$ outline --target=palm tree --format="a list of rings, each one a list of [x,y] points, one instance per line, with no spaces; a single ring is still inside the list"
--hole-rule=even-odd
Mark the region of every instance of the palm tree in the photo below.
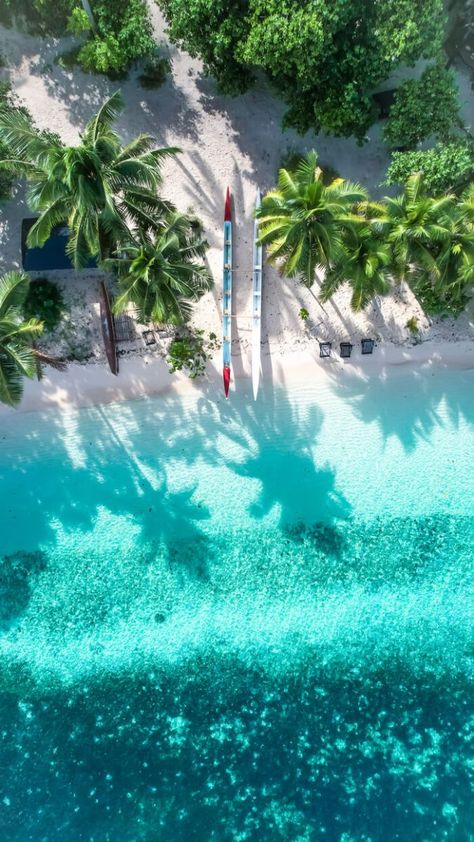
[[[29,181],[28,200],[31,208],[41,214],[27,236],[29,246],[41,246],[46,242],[55,226],[66,221],[70,229],[68,252],[76,268],[86,265],[91,256],[102,260],[108,257],[126,237],[129,220],[139,223],[166,206],[156,193],[161,183],[161,165],[164,158],[177,152],[175,148],[154,148],[150,135],[142,134],[126,146],[122,145],[113,125],[124,106],[120,92],[115,92],[102,106],[97,114],[88,122],[77,146],[65,146],[57,136],[47,132],[41,132],[32,126],[28,117],[22,111],[0,109],[0,138],[11,150],[10,158],[0,163]]]
[[[297,277],[310,288],[316,280],[316,270],[327,268],[339,260],[343,252],[343,233],[351,229],[355,223],[354,213],[360,203],[367,199],[366,191],[358,185],[336,177],[327,187],[323,181],[323,173],[317,165],[317,154],[313,151],[301,160],[294,173],[282,168],[279,172],[277,189],[266,194],[257,213],[260,223],[261,242],[267,245],[268,260],[280,266],[281,273],[291,277]]]
[[[421,173],[415,173],[409,177],[401,195],[394,198],[386,197],[384,201],[384,214],[374,222],[375,228],[392,244],[394,259],[394,270],[401,281],[411,275],[434,279],[439,278],[439,267],[435,258],[440,248],[450,240],[455,203],[454,196],[449,194],[436,198],[429,196],[426,191]]]
[[[461,202],[457,202],[454,195],[446,194],[440,197],[432,197],[427,194],[421,172],[410,176],[401,195],[395,198],[385,198],[385,214],[374,224],[384,233],[393,247],[395,272],[399,278],[409,280],[414,292],[426,300],[428,294],[433,308],[440,311],[444,308],[457,313],[467,301],[467,289],[472,286],[474,279],[474,240],[472,191],[467,190]]]
[[[9,272],[0,279],[0,402],[13,406],[20,402],[23,390],[23,377],[33,378],[37,373],[38,358],[33,345],[34,341],[43,332],[43,323],[36,319],[24,320],[22,312],[22,307],[28,291],[29,281],[28,276],[20,272]]]
[[[139,321],[146,324],[150,321],[161,324],[183,325],[191,315],[191,304],[199,299],[203,293],[212,287],[212,279],[206,266],[202,261],[205,255],[207,244],[195,219],[171,209],[167,211],[162,217],[147,228],[138,228],[123,254],[114,259],[107,260],[104,265],[117,273],[120,293],[115,302],[113,310],[117,313],[123,312],[129,302],[135,305]]]
[[[347,232],[344,242],[344,250],[339,260],[327,270],[326,275],[321,287],[321,300],[325,302],[346,282],[352,287],[351,307],[355,311],[360,311],[369,304],[371,300],[376,294],[383,295],[387,294],[390,289],[392,255],[390,245],[374,232],[370,225],[364,223],[362,228],[355,228]]]

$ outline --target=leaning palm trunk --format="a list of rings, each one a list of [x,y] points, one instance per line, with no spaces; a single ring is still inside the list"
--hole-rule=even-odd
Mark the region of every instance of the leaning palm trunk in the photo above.
[[[36,362],[37,379],[41,380],[43,376],[43,367],[48,366],[58,371],[62,372],[67,369],[67,363],[60,358],[37,349],[33,347],[32,352]]]
[[[83,9],[87,16],[89,20],[92,29],[94,33],[97,31],[97,27],[95,21],[90,4],[87,0],[81,0],[82,5]]]

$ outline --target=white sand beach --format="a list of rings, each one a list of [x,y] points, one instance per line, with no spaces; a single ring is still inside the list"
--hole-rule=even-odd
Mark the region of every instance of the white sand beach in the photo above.
[[[66,142],[75,143],[83,126],[107,95],[120,87],[127,105],[118,126],[125,141],[142,131],[151,133],[160,145],[179,146],[183,153],[165,164],[165,194],[182,210],[192,209],[202,220],[210,247],[208,258],[216,286],[195,307],[192,324],[206,335],[221,333],[222,222],[225,190],[228,184],[233,194],[234,228],[234,310],[232,351],[235,384],[238,388],[250,370],[251,332],[250,317],[253,210],[256,187],[266,190],[274,184],[282,157],[289,149],[318,150],[321,166],[330,165],[343,177],[362,183],[377,197],[387,191],[381,184],[390,157],[381,140],[381,123],[372,127],[367,145],[359,147],[354,140],[308,135],[302,138],[280,126],[284,107],[263,84],[237,99],[217,95],[213,80],[203,77],[201,64],[165,41],[163,21],[155,5],[150,3],[157,36],[172,59],[172,77],[158,90],[144,90],[137,84],[138,70],[120,85],[103,78],[61,68],[54,60],[73,43],[71,39],[40,39],[0,27],[0,49],[8,63],[2,71],[39,126],[57,132]],[[403,285],[359,315],[351,311],[349,290],[343,288],[328,304],[320,305],[316,293],[278,275],[277,270],[265,265],[262,322],[262,361],[264,377],[288,383],[294,377],[314,377],[324,370],[323,365],[343,374],[349,367],[363,375],[404,363],[471,367],[474,360],[474,322],[471,307],[456,320],[427,318],[409,289]],[[44,346],[63,355],[72,348],[88,364],[70,363],[66,374],[48,370],[40,383],[27,383],[20,411],[49,406],[83,405],[155,394],[166,388],[203,388],[179,375],[169,376],[165,362],[166,339],[147,349],[140,332],[121,360],[121,373],[116,380],[107,370],[100,335],[97,303],[99,272],[48,274],[60,283],[71,312],[70,322]],[[25,203],[24,189],[19,187],[13,200],[0,209],[0,270],[21,266],[21,219],[31,215]],[[458,70],[463,117],[468,125],[474,125],[474,105],[468,75]],[[338,360],[339,341],[351,341],[357,351],[348,365]],[[360,358],[360,339],[371,336],[377,343],[373,358]],[[318,341],[332,341],[334,358],[320,363]],[[220,355],[217,349],[209,366],[210,382],[220,376]],[[412,317],[418,318],[419,334],[416,345],[406,325]],[[305,326],[298,315],[301,306],[310,312]]]
[[[27,381],[21,406],[15,409],[0,405],[0,417],[20,412],[42,411],[53,408],[63,411],[81,407],[154,397],[165,393],[179,395],[203,392],[217,401],[224,401],[220,360],[208,364],[205,377],[193,380],[182,374],[170,375],[164,360],[152,356],[143,355],[131,357],[122,362],[118,377],[112,375],[105,364],[71,364],[65,373],[50,369],[41,381]],[[359,349],[354,349],[351,360],[343,360],[334,355],[328,359],[320,359],[318,345],[298,351],[273,352],[262,357],[262,378],[261,397],[277,387],[291,390],[319,380],[341,381],[350,379],[362,383],[369,378],[387,379],[403,374],[432,374],[447,369],[455,371],[474,369],[474,343],[469,341],[441,343],[428,342],[409,348],[401,348],[387,342],[375,348],[372,356],[362,356]],[[243,393],[251,400],[251,370],[246,360],[241,369],[234,369],[229,400]]]

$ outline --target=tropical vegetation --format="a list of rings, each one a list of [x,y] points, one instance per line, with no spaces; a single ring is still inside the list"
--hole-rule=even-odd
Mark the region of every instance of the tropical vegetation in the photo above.
[[[29,277],[21,272],[9,272],[0,278],[0,401],[13,407],[20,402],[23,390],[23,377],[32,378],[37,375],[38,358],[33,345],[43,331],[43,323],[35,318],[24,319],[23,309],[29,286]]]
[[[30,282],[28,291],[23,306],[23,313],[26,319],[35,318],[43,323],[44,329],[51,332],[59,323],[64,312],[64,302],[61,290],[57,284],[45,278],[37,278]]]
[[[146,0],[121,0],[120,4],[113,0],[95,0],[90,3],[94,22],[94,28],[83,16],[84,28],[89,34],[89,38],[78,52],[77,60],[85,70],[105,73],[116,78],[124,74],[133,63],[152,54],[156,46],[153,37],[153,31]]]
[[[474,178],[474,144],[473,140],[456,138],[444,143],[439,143],[430,149],[405,152],[394,152],[386,175],[385,184],[389,185],[402,185],[412,173],[422,172],[425,186],[430,193],[442,193],[448,191],[458,193],[463,191]]]
[[[15,102],[9,82],[4,81],[0,83],[0,110],[5,111],[20,111],[25,117],[31,121],[31,117],[23,106],[18,106]],[[0,201],[5,201],[11,197],[14,178],[12,172],[6,167],[0,165]],[[9,157],[10,153],[8,145],[0,140],[0,161]]]
[[[23,112],[0,108],[0,139],[9,149],[9,158],[0,162],[3,166],[28,180],[27,200],[32,210],[39,212],[39,217],[28,233],[28,246],[42,246],[58,224],[67,222],[70,230],[68,252],[76,269],[85,266],[92,257],[103,261],[128,239],[130,219],[138,225],[166,206],[157,194],[161,181],[161,165],[164,158],[177,152],[175,148],[156,148],[150,135],[142,134],[124,147],[112,126],[123,108],[122,96],[117,91],[102,106],[99,111],[87,124],[77,146],[66,146],[57,135],[37,130]]]
[[[167,363],[171,374],[177,371],[185,371],[192,380],[204,374],[206,362],[208,357],[205,347],[203,331],[188,331],[186,334],[175,337],[170,344],[167,357]]]
[[[454,126],[460,126],[458,92],[453,71],[445,68],[442,62],[438,61],[426,68],[419,79],[409,79],[402,83],[395,94],[395,100],[390,110],[389,117],[384,129],[384,140],[393,147],[401,147],[407,149],[413,149],[421,142],[430,137],[434,137],[438,140],[445,141],[451,136]]]
[[[343,252],[343,240],[345,233],[358,223],[353,209],[367,199],[366,191],[358,185],[336,177],[329,185],[325,185],[322,171],[317,165],[317,154],[313,151],[300,161],[293,172],[282,167],[279,172],[277,189],[268,192],[263,198],[258,216],[260,222],[261,242],[267,246],[267,256],[270,261],[278,264],[282,273],[289,277],[298,277],[308,287],[313,285],[317,277],[317,271],[325,269],[339,259]]]
[[[279,173],[278,186],[264,197],[258,213],[262,243],[267,244],[267,258],[279,267],[282,274],[297,278],[309,288],[318,280],[318,271],[324,276],[320,291],[322,301],[329,298],[346,282],[352,289],[352,305],[355,311],[362,309],[377,295],[385,295],[394,283],[408,281],[427,312],[457,314],[463,309],[474,286],[474,189],[472,184],[459,199],[453,194],[430,195],[421,173],[410,175],[401,194],[378,203],[370,201],[362,188],[338,178],[325,187],[316,153],[310,152],[292,172],[282,168]]]
[[[284,122],[302,132],[312,129],[342,136],[355,135],[361,142],[377,114],[371,95],[374,89],[401,63],[412,64],[421,57],[435,58],[442,47],[445,21],[443,0],[386,0],[382,3],[368,3],[364,0],[353,0],[349,3],[330,0],[250,0],[244,3],[239,0],[157,0],[167,19],[171,39],[194,56],[203,60],[206,71],[215,77],[222,92],[234,95],[244,92],[254,83],[258,71],[264,71],[272,85],[290,105]]]
[[[133,232],[120,255],[105,262],[105,266],[115,272],[118,280],[119,293],[114,305],[115,313],[122,313],[130,302],[135,306],[138,320],[145,324],[150,322],[173,325],[182,325],[190,318],[192,306],[212,285],[212,278],[203,260],[208,245],[202,234],[200,226],[194,218],[169,208],[160,216],[150,220],[147,228],[143,225]]]

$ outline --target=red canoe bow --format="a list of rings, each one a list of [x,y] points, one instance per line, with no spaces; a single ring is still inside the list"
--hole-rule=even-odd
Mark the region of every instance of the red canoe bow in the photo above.
[[[225,209],[224,220],[227,221],[231,221],[232,217],[231,210],[231,204],[230,191],[228,186],[227,188],[225,204]]]
[[[230,367],[228,366],[224,366],[223,371],[224,388],[226,400],[228,397],[229,389],[231,372],[230,371]]]

